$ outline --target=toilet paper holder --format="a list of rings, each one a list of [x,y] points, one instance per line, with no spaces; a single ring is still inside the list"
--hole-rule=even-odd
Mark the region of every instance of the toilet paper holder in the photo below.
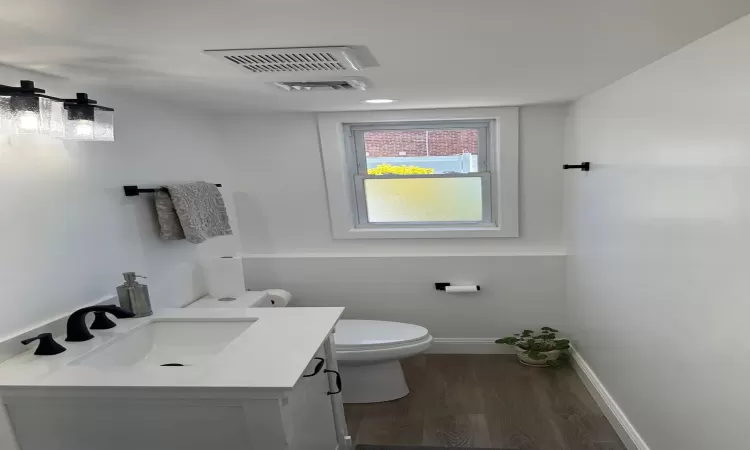
[[[446,291],[446,287],[453,285],[450,283],[440,282],[436,282],[435,285],[435,289],[441,291]],[[481,289],[479,285],[477,285],[477,291],[481,290]]]

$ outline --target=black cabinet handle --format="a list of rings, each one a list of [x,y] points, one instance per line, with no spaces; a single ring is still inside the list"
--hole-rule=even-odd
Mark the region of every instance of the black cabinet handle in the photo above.
[[[302,376],[304,377],[312,377],[318,374],[321,370],[323,366],[325,361],[323,358],[315,357],[314,359],[318,360],[318,362],[315,367],[313,373],[305,375]]]
[[[338,394],[341,392],[342,388],[342,384],[341,377],[339,373],[339,372],[332,370],[326,369],[325,368],[324,373],[335,373],[336,375],[336,386],[337,384],[338,391],[334,392],[329,391],[328,393],[327,391],[327,395],[331,395]]]

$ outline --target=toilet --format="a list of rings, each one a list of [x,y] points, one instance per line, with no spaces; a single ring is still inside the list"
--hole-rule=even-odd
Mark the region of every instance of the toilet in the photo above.
[[[409,390],[399,360],[427,351],[432,342],[432,337],[426,328],[417,325],[395,322],[368,320],[339,320],[334,337],[337,358],[342,378],[345,382],[345,387],[342,393],[344,403],[372,403],[389,401],[401,398],[409,394]]]
[[[418,325],[396,322],[369,320],[351,320],[343,319],[338,322],[334,335],[336,355],[343,383],[343,403],[374,403],[395,400],[408,395],[409,391],[399,360],[427,351],[432,342],[432,337],[427,329]],[[194,302],[186,307],[218,308],[285,307],[292,297],[287,291],[274,289],[265,291],[249,291],[233,300],[218,299],[210,296],[204,297]]]

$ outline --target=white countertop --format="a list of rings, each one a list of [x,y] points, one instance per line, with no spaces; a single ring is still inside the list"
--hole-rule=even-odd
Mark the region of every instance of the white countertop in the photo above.
[[[61,393],[88,387],[93,388],[130,389],[176,388],[183,393],[188,389],[203,388],[248,389],[278,393],[291,390],[320,346],[338,321],[344,309],[339,307],[300,308],[164,309],[147,318],[115,320],[118,326],[109,330],[92,330],[95,338],[85,342],[64,342],[64,336],[56,336],[56,340],[67,348],[67,352],[52,356],[35,356],[32,349],[0,364],[0,396],[12,395],[35,390],[30,388],[44,388],[46,395],[57,390]],[[254,318],[258,320],[207,363],[197,366],[173,368],[151,367],[97,368],[71,363],[155,319],[236,319]]]

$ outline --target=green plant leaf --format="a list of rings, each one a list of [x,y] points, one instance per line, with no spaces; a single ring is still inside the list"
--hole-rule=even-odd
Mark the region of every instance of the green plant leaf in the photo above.
[[[504,337],[506,338],[499,339],[494,342],[498,344],[515,345],[518,341],[519,340],[515,337]]]
[[[568,363],[567,362],[566,360],[555,359],[557,360],[553,360],[547,361],[547,363],[550,367],[559,368],[564,366]]]
[[[533,350],[528,353],[528,357],[531,359],[536,360],[542,360],[546,359],[546,355],[543,354],[537,351],[536,351]]]
[[[552,328],[548,327],[547,328],[546,326],[541,328],[542,331],[547,332],[552,330]]]

